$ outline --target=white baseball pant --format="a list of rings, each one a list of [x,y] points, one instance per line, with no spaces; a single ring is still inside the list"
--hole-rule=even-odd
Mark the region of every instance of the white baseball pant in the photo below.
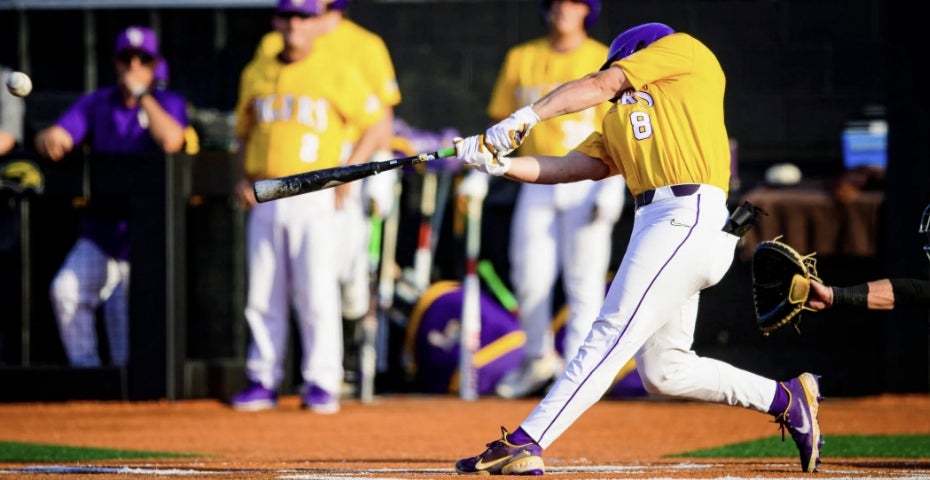
[[[527,358],[542,358],[555,349],[550,323],[553,317],[554,292],[558,276],[562,275],[568,314],[562,351],[567,360],[574,356],[587,334],[603,301],[611,254],[613,228],[622,209],[626,183],[619,175],[605,180],[603,186],[591,181],[552,185],[522,184],[518,194],[511,226],[511,241],[509,250],[511,280],[518,303],[521,329],[526,333],[525,354]],[[613,212],[595,217],[599,188],[618,189]]]
[[[697,192],[689,196],[675,197],[669,187],[658,188],[651,204],[637,208],[631,238],[619,270],[612,282],[599,315],[581,348],[547,394],[520,426],[544,448],[550,446],[582,413],[599,400],[610,386],[617,372],[634,356],[645,387],[654,394],[740,406],[766,413],[776,393],[776,382],[717,360],[698,356],[692,349],[700,291],[719,282],[730,267],[738,238],[721,230],[729,215],[724,191],[712,186],[702,184]]]
[[[338,397],[343,379],[342,352],[342,328],[336,255],[340,240],[334,233],[334,192],[330,189],[258,204],[251,211],[247,225],[248,293],[245,313],[252,335],[246,366],[247,376],[268,388],[277,389],[283,377],[289,327],[289,316],[292,305],[295,312],[302,351],[301,374],[305,383],[312,383]]]
[[[101,364],[98,348],[98,339],[95,325],[97,308],[104,302],[104,323],[106,327],[112,365],[126,366],[129,354],[129,329],[128,310],[130,267],[128,261],[115,259],[109,256],[90,240],[79,238],[68,254],[53,280],[50,289],[50,300],[58,324],[61,340],[70,365],[82,367],[95,367]]]

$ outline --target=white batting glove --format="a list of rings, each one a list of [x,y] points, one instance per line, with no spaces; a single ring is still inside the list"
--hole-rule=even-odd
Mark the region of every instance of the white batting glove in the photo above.
[[[457,195],[461,197],[469,197],[483,199],[486,197],[488,191],[489,177],[476,170],[471,170],[465,177],[458,186],[456,190]]]
[[[501,156],[506,155],[521,145],[531,129],[540,119],[531,106],[526,106],[518,110],[505,119],[488,129],[485,134],[486,138],[485,142],[491,153]]]
[[[497,176],[503,175],[510,168],[510,159],[503,156],[496,157],[489,152],[484,135],[476,135],[465,138],[458,137],[454,138],[453,142],[456,149],[456,155],[469,166],[475,167],[486,173]]]

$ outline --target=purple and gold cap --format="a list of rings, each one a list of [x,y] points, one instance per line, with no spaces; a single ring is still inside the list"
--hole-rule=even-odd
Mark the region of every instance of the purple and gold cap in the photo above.
[[[320,0],[279,0],[277,5],[276,12],[278,14],[294,14],[310,16],[317,16],[323,13]]]
[[[159,48],[157,36],[154,31],[148,28],[139,26],[130,26],[121,32],[118,36],[116,41],[115,54],[128,50],[134,50],[142,52],[155,57],[159,57]]]

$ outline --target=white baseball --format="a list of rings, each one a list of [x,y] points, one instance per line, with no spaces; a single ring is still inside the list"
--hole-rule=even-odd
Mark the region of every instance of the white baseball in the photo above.
[[[23,72],[15,71],[8,76],[7,83],[7,88],[11,94],[20,97],[24,97],[30,94],[32,87],[32,82],[30,77]]]

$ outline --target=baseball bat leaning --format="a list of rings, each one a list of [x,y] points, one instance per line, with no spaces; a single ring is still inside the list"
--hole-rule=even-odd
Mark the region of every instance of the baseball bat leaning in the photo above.
[[[370,234],[368,254],[369,278],[369,310],[361,321],[361,338],[359,343],[360,399],[362,403],[372,403],[374,398],[376,372],[377,368],[377,344],[379,305],[377,296],[378,276],[378,269],[381,257],[381,249],[383,238],[383,221],[373,208],[370,218]]]
[[[480,348],[481,324],[480,291],[480,284],[477,266],[480,249],[482,205],[483,197],[469,197],[467,209],[466,250],[466,270],[463,285],[463,298],[461,318],[459,364],[459,395],[461,399],[471,401],[475,400],[479,397],[478,384],[478,372],[474,362],[474,357]]]
[[[433,225],[431,221],[436,210],[437,183],[438,179],[437,173],[428,170],[423,176],[420,207],[421,221],[418,232],[418,240],[414,258],[414,282],[418,292],[424,292],[429,286],[432,280],[433,256]]]
[[[429,153],[423,153],[413,156],[381,161],[375,161],[361,164],[340,166],[331,168],[306,172],[289,176],[256,181],[253,185],[256,200],[260,203],[335,187],[350,182],[362,179],[384,171],[409,165],[413,165],[437,159],[452,157],[456,155],[454,146]]]

